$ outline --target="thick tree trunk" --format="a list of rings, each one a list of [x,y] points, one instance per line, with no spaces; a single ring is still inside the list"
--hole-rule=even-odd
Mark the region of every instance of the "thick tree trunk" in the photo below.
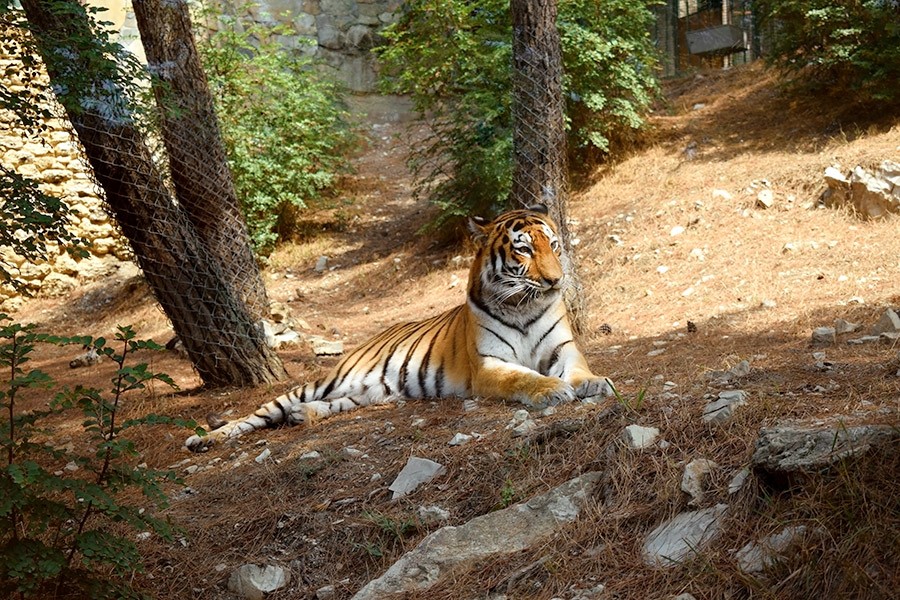
[[[546,204],[559,227],[563,246],[563,267],[566,274],[564,296],[576,331],[583,329],[584,309],[582,287],[577,276],[575,259],[567,224],[566,205],[568,192],[566,142],[562,80],[562,63],[559,34],[556,26],[557,0],[511,0],[513,32],[513,127],[514,162],[511,200],[514,205]]]
[[[268,317],[268,302],[264,285],[251,247],[248,231],[239,206],[206,77],[194,42],[188,6],[186,0],[133,0],[132,4],[150,70],[153,75],[153,90],[162,114],[161,123],[162,135],[167,152],[170,173],[177,197],[205,247],[219,259],[228,280],[234,287],[256,320]]]
[[[275,381],[286,376],[280,360],[265,344],[264,335],[230,285],[224,280],[218,260],[208,252],[178,205],[173,201],[136,125],[128,101],[116,78],[118,68],[100,49],[93,36],[89,18],[83,7],[74,0],[22,0],[22,5],[59,98],[71,120],[116,221],[129,241],[153,290],[203,380],[207,385],[251,385]]]

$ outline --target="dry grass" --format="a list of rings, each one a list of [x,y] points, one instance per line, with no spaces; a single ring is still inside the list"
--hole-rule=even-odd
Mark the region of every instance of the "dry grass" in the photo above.
[[[178,493],[166,514],[185,529],[185,543],[141,542],[149,571],[139,579],[156,598],[225,597],[226,574],[246,561],[290,566],[294,579],[289,589],[271,598],[313,598],[317,589],[329,583],[346,599],[437,526],[418,522],[415,509],[435,503],[451,511],[453,525],[534,495],[585,471],[601,470],[605,481],[586,517],[539,547],[507,559],[484,562],[416,598],[484,598],[491,590],[515,598],[569,598],[602,582],[609,598],[664,599],[685,591],[702,598],[892,598],[900,587],[900,462],[896,446],[787,489],[756,479],[735,497],[726,493],[730,477],[748,463],[759,428],[781,419],[839,415],[896,424],[900,400],[898,349],[886,345],[810,347],[810,331],[839,317],[870,325],[886,307],[899,305],[900,245],[896,219],[866,224],[848,213],[814,208],[824,168],[838,162],[846,169],[900,156],[900,112],[868,116],[855,107],[789,92],[756,66],[674,82],[654,123],[653,144],[588,177],[571,205],[591,314],[584,349],[595,370],[613,377],[633,409],[572,405],[540,421],[541,432],[528,440],[513,438],[505,427],[517,406],[489,402],[466,414],[458,401],[409,403],[360,411],[305,427],[261,433],[195,457],[180,450],[182,432],[156,429],[137,440],[150,467],[165,467],[187,458],[204,469],[185,478],[193,493]],[[386,132],[400,130],[375,104],[376,136],[359,163],[353,201],[311,218],[305,237],[275,253],[266,274],[272,298],[287,303],[317,331],[342,337],[352,346],[392,322],[433,314],[463,301],[466,265],[452,258],[463,251],[410,235],[428,214],[411,200],[401,153]],[[642,566],[641,541],[661,520],[688,508],[679,486],[684,463],[700,456],[719,463],[703,506],[725,501],[732,507],[725,531],[715,547],[681,568],[657,570]],[[188,393],[134,399],[128,409],[199,418],[211,409],[245,413],[287,387],[203,393],[188,364],[166,356],[154,365],[174,375]],[[30,302],[23,315],[106,335],[115,323],[138,322],[142,332],[164,330],[165,321],[138,289],[98,314],[50,301]],[[731,554],[748,541],[779,531],[787,524],[805,524],[818,533],[760,580],[738,572]],[[710,428],[698,419],[707,394],[716,392],[703,373],[732,366],[745,358],[754,369],[740,384],[752,402],[726,427]],[[447,474],[408,499],[391,501],[387,486],[411,454],[445,463]],[[632,423],[657,426],[669,447],[627,452],[618,441],[623,426]],[[328,365],[298,350],[283,355],[295,380],[312,378]],[[766,179],[777,201],[770,210],[756,208],[754,182]],[[813,370],[812,350],[825,350],[835,369],[826,373]],[[62,377],[68,356],[55,350],[41,359]],[[460,448],[446,445],[456,431],[486,435]],[[311,268],[323,253],[335,269],[318,275]],[[255,464],[263,439],[273,453],[268,463]],[[340,451],[351,445],[367,455],[347,460]],[[96,369],[77,373],[102,382],[109,375]],[[312,449],[322,454],[317,460],[299,458]],[[678,385],[665,395],[664,381]]]

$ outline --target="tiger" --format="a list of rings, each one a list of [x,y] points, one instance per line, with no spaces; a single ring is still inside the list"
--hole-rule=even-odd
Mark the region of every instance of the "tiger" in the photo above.
[[[466,302],[438,315],[421,321],[397,324],[374,336],[339,361],[325,378],[296,387],[243,418],[223,424],[204,435],[193,435],[184,444],[195,452],[225,440],[282,423],[301,424],[365,406],[386,403],[401,399],[482,397],[521,402],[533,410],[581,399],[612,396],[614,389],[609,378],[594,375],[577,346],[562,294],[563,271],[559,230],[543,204],[501,213],[495,220],[469,219],[469,228],[476,252],[469,274]]]

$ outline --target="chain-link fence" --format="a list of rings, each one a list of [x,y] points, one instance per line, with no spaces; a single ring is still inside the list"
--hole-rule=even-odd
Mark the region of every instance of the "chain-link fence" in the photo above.
[[[565,280],[564,294],[576,328],[580,328],[583,312],[583,293],[576,273],[573,249],[568,229],[566,205],[568,199],[567,154],[565,122],[565,101],[562,84],[562,59],[559,34],[556,25],[556,0],[515,1],[511,4],[513,24],[513,135],[514,157],[511,197],[514,203],[523,206],[539,203],[546,205],[560,229],[563,248],[562,258]]]
[[[268,315],[268,301],[235,193],[204,76],[192,41],[186,3],[135,0],[133,4],[144,42],[149,68],[156,75],[152,84],[157,109],[139,109],[132,100],[137,93],[97,43],[88,14],[73,0],[70,13],[61,18],[37,0],[23,0],[22,4],[52,82],[73,125],[111,215],[130,242],[139,265],[203,381],[212,385],[248,385],[272,381],[285,376],[281,362],[268,345],[261,320]]]

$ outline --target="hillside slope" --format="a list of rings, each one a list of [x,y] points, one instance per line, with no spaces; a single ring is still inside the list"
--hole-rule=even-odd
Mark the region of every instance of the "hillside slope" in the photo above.
[[[366,409],[304,427],[261,432],[201,455],[184,454],[179,430],[159,428],[136,439],[150,467],[177,465],[191,491],[172,489],[174,500],[165,514],[185,529],[184,542],[140,541],[148,572],[137,579],[157,598],[232,598],[226,586],[229,572],[246,563],[275,564],[292,571],[292,583],[269,598],[348,598],[442,524],[458,525],[540,494],[586,472],[601,471],[600,484],[578,520],[525,551],[468,565],[427,591],[406,594],[405,598],[605,598],[668,599],[685,592],[701,598],[892,598],[900,587],[900,457],[896,436],[813,474],[774,474],[755,468],[741,488],[728,490],[735,477],[750,466],[761,429],[792,420],[840,431],[858,425],[900,426],[900,346],[894,341],[849,345],[900,300],[900,238],[897,217],[868,223],[848,211],[818,207],[825,167],[874,167],[885,159],[900,160],[900,113],[864,114],[860,108],[791,93],[757,65],[705,74],[668,84],[667,101],[653,118],[652,142],[582,180],[570,207],[590,314],[583,348],[594,369],[614,379],[622,398],[603,405],[569,405],[535,420],[536,430],[519,438],[507,426],[520,406],[483,401],[466,411],[461,401],[420,402]],[[354,345],[391,323],[436,313],[464,301],[467,251],[414,235],[431,211],[414,200],[404,162],[407,147],[421,137],[398,99],[359,99],[371,137],[346,197],[311,215],[300,238],[275,253],[265,275],[273,300],[285,303],[314,333]],[[17,317],[41,321],[42,327],[82,327],[77,333],[107,334],[116,323],[134,323],[141,333],[165,341],[167,326],[141,284],[108,282],[66,302],[30,301]],[[242,415],[287,388],[205,392],[184,360],[167,355],[153,366],[171,373],[185,391],[174,397],[159,390],[127,408],[197,419],[211,411]],[[672,516],[727,505],[714,542],[697,549],[699,554],[672,568],[647,565],[644,547],[648,534]],[[738,566],[737,549],[790,527],[805,527],[803,535],[761,574],[747,574]],[[393,501],[387,488],[411,455],[444,464],[446,473],[405,498]],[[314,377],[332,363],[301,347],[282,353],[297,382]],[[729,390],[745,391],[746,403],[720,426],[703,421],[704,406]],[[103,365],[69,373],[65,351],[49,350],[42,362],[60,378],[104,382],[110,375]],[[681,490],[685,466],[702,458],[714,462],[697,498]],[[841,319],[862,325],[865,330],[839,335],[834,343],[811,344],[812,331]],[[643,450],[628,449],[621,435],[629,424],[658,428],[659,440]],[[418,510],[435,504],[450,513],[447,522],[428,522]],[[60,435],[79,444],[74,423],[59,422]],[[455,433],[479,434],[462,446],[447,445]],[[769,209],[757,203],[763,189],[772,192]],[[323,273],[312,269],[322,255],[329,257]],[[258,463],[262,443],[271,453]]]

